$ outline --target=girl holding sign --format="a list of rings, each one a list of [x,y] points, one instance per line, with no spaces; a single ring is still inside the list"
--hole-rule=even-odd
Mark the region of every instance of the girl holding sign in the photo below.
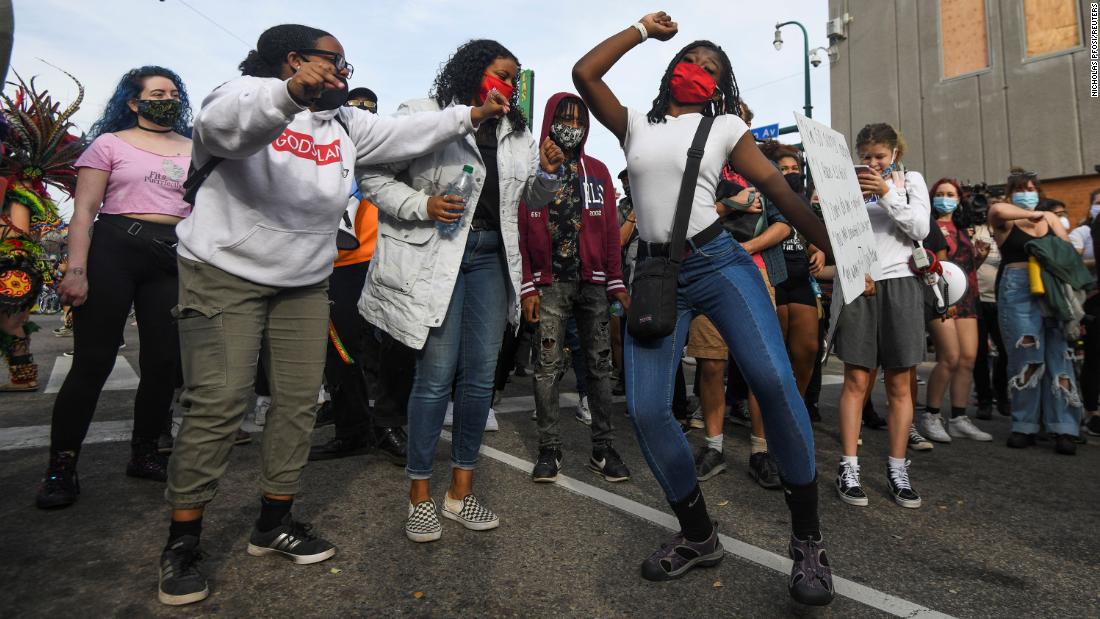
[[[874,370],[881,366],[884,370],[888,403],[888,424],[890,444],[887,478],[895,502],[902,507],[918,508],[922,499],[910,484],[906,454],[913,414],[913,393],[910,382],[911,370],[922,361],[924,350],[923,303],[924,285],[916,276],[911,266],[918,243],[928,235],[931,220],[929,196],[925,181],[918,172],[902,171],[900,161],[905,149],[902,137],[887,123],[866,125],[857,135],[856,148],[864,166],[857,174],[878,253],[881,276],[878,281],[870,282],[864,294],[844,307],[838,320],[835,336],[835,354],[846,363],[839,410],[842,445],[842,456],[836,480],[837,492],[842,500],[850,505],[867,506],[868,498],[861,486],[857,450],[864,398],[870,387]]]
[[[787,184],[776,168],[762,155],[738,114],[741,104],[729,59],[717,45],[708,41],[693,42],[675,54],[662,78],[652,109],[644,113],[625,107],[602,78],[624,54],[650,37],[664,41],[677,34],[677,24],[664,12],[651,14],[600,43],[573,67],[574,84],[594,116],[618,138],[625,149],[640,239],[639,257],[669,257],[669,242],[689,148],[704,117],[715,118],[704,147],[691,205],[687,250],[678,276],[677,311],[673,333],[663,338],[637,339],[628,334],[624,349],[627,402],[641,448],[682,529],[641,564],[642,576],[653,581],[679,578],[696,566],[716,566],[725,555],[697,482],[692,452],[671,410],[674,376],[693,316],[702,314],[711,319],[726,342],[737,344],[731,350],[763,408],[766,432],[786,489],[785,496],[793,519],[789,553],[794,561],[788,592],[799,603],[825,605],[833,598],[832,580],[818,521],[813,436],[805,406],[798,392],[777,319],[759,272],[751,257],[721,229],[714,205],[721,169],[728,162],[774,203],[788,220],[820,247],[830,248],[825,228]]]

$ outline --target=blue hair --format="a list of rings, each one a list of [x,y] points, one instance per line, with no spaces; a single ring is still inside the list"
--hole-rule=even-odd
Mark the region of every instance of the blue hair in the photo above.
[[[129,100],[138,100],[144,88],[145,78],[157,76],[171,80],[178,91],[182,108],[181,113],[172,129],[180,134],[190,138],[192,131],[191,123],[192,115],[189,99],[183,81],[175,72],[163,67],[151,65],[133,69],[122,76],[101,116],[92,126],[89,133],[92,139],[106,133],[113,133],[137,126],[137,114],[128,107]]]

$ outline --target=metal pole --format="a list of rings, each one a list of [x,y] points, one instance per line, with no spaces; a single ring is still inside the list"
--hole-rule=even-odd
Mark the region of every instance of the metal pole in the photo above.
[[[791,25],[795,25],[799,27],[803,35],[804,43],[804,52],[803,56],[804,70],[804,96],[805,100],[804,109],[806,117],[812,118],[811,90],[810,85],[810,74],[809,51],[808,34],[806,29],[799,21],[789,21],[776,24],[777,31],[784,26]]]

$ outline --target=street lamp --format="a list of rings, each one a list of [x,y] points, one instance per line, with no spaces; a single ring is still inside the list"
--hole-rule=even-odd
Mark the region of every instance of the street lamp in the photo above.
[[[805,81],[804,85],[805,99],[804,109],[806,117],[812,117],[811,93],[810,88],[810,66],[808,34],[805,27],[799,21],[789,21],[776,24],[775,37],[773,43],[777,51],[781,49],[783,42],[780,30],[783,26],[793,25],[797,26],[802,32],[804,41],[804,52],[803,56],[804,66],[804,77]]]

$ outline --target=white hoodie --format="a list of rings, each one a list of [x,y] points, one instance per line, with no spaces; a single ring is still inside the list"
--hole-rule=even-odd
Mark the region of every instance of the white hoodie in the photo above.
[[[199,189],[192,214],[177,225],[178,251],[183,258],[207,263],[241,278],[266,286],[297,287],[319,283],[330,274],[336,254],[335,235],[346,205],[353,171],[365,172],[367,166],[395,162],[421,156],[473,131],[469,106],[453,106],[438,112],[390,118],[351,108],[322,112],[305,111],[290,98],[285,81],[273,78],[241,77],[219,86],[204,101],[194,125],[192,162],[198,169],[213,156],[224,158]],[[348,126],[350,137],[334,118],[339,113]]]

